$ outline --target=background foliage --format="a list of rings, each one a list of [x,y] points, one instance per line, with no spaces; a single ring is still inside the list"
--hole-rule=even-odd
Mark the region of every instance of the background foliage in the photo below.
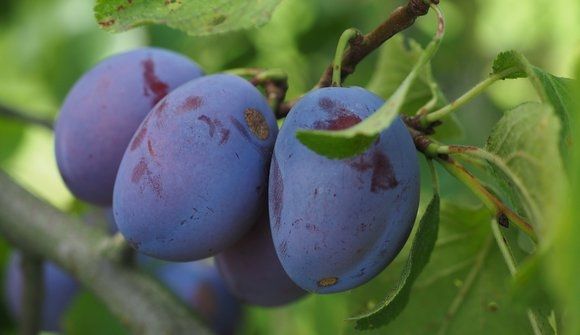
[[[253,66],[283,68],[289,73],[291,98],[309,89],[330,61],[340,33],[351,25],[367,31],[383,20],[399,2],[379,0],[284,0],[274,13],[272,20],[264,28],[207,37],[192,37],[166,27],[151,26],[113,35],[99,29],[93,18],[93,0],[3,0],[0,7],[0,103],[40,117],[53,118],[65,94],[76,79],[94,63],[106,56],[145,45],[161,46],[187,54],[211,73],[229,68]],[[444,333],[449,334],[525,334],[531,331],[524,307],[519,304],[509,272],[492,238],[489,217],[468,191],[441,171],[443,203],[439,235],[431,261],[416,281],[407,309],[386,329],[373,331],[379,335],[389,331],[398,334]],[[532,0],[519,3],[516,10],[510,2],[500,0],[442,0],[442,6],[447,18],[447,34],[432,64],[433,74],[448,98],[456,97],[488,74],[494,56],[508,48],[523,52],[531,63],[559,76],[580,78],[580,46],[580,2],[573,0]],[[349,334],[355,332],[354,323],[343,320],[365,311],[380,302],[397,280],[406,260],[406,250],[376,279],[356,290],[331,296],[312,296],[288,307],[276,309],[248,308],[244,334]],[[52,134],[44,129],[0,118],[0,167],[34,193],[73,215],[83,215],[87,208],[73,199],[60,180],[54,160]],[[555,261],[543,262],[533,275],[547,274],[546,279],[556,295],[569,302],[571,315],[580,315],[580,285],[574,283],[580,275],[580,251],[579,212],[572,201],[579,198],[580,156],[577,149],[568,163],[573,195],[566,207],[549,220],[556,228],[547,230],[556,247],[541,252],[541,256]],[[456,141],[483,146],[491,130],[505,111],[512,110],[523,101],[537,101],[532,86],[523,79],[499,82],[457,115],[464,128],[464,138],[452,131]],[[88,291],[76,300],[67,317],[67,334],[124,334],[123,329]],[[346,84],[367,86],[378,59],[378,52],[362,63]],[[406,33],[424,46],[433,34],[434,18],[428,15]],[[4,309],[0,306],[0,333],[9,332],[12,324]],[[9,248],[0,238],[0,273],[3,269]],[[430,198],[429,177],[424,173],[423,210]],[[580,118],[572,116],[571,133],[580,134]],[[520,241],[522,249],[526,249],[525,241]]]

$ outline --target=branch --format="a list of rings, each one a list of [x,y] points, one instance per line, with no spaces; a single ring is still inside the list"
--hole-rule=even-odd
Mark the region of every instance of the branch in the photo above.
[[[41,126],[50,130],[54,129],[53,128],[53,123],[52,121],[25,114],[21,112],[15,110],[3,105],[0,105],[0,117],[11,119],[27,124],[31,124]]]
[[[137,334],[211,334],[208,330],[195,318],[188,309],[156,281],[133,267],[125,266],[103,251],[103,245],[110,244],[110,239],[105,233],[68,216],[36,198],[11,180],[4,172],[0,172],[0,235],[8,241],[27,253],[50,260],[78,279],[84,286],[93,291],[131,332]]]
[[[39,333],[41,329],[42,315],[42,303],[44,295],[43,268],[42,259],[36,256],[25,253],[23,253],[19,265],[22,271],[24,283],[21,298],[21,302],[22,310],[20,324],[20,334],[25,335],[35,335]]]
[[[362,39],[355,39],[355,43],[351,43],[350,47],[343,57],[342,62],[341,81],[354,72],[357,65],[367,56],[396,34],[410,27],[415,21],[417,17],[427,14],[431,2],[435,4],[439,4],[439,0],[433,0],[425,2],[424,0],[409,0],[407,5],[398,7],[389,17],[388,19],[368,34],[364,35]],[[333,64],[327,67],[316,87],[327,87],[331,85],[332,81]]]

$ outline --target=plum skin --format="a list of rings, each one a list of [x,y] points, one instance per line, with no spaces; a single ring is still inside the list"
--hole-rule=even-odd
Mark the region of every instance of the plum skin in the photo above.
[[[296,285],[288,276],[282,267],[276,253],[272,239],[267,211],[243,238],[234,245],[215,257],[216,264],[230,291],[242,301],[249,304],[267,307],[271,307],[284,305],[303,297],[307,293]]]
[[[318,155],[300,143],[294,135],[299,128],[340,130],[355,125],[378,109],[385,102],[377,96],[361,88],[344,88],[333,87],[319,89],[308,94],[292,108],[278,136],[271,165],[269,188],[269,204],[272,233],[277,253],[284,268],[293,281],[308,292],[327,293],[344,291],[362,285],[377,275],[392,261],[402,248],[412,230],[418,207],[420,190],[418,161],[412,139],[401,119],[397,118],[390,127],[382,132],[376,142],[364,153],[349,159],[333,160]]]
[[[173,91],[156,106],[139,127],[123,158],[114,188],[114,216],[118,227],[129,243],[141,252],[152,257],[173,261],[189,261],[202,259],[217,254],[237,241],[248,231],[264,209],[268,167],[278,130],[276,120],[265,99],[256,88],[247,81],[237,76],[218,74],[196,79]]]
[[[241,316],[241,307],[239,302],[228,290],[223,280],[214,266],[200,262],[190,262],[186,263],[166,263],[157,267],[154,271],[154,275],[187,305],[200,314],[216,333],[221,335],[234,334],[240,322]]]
[[[42,303],[41,326],[42,330],[49,331],[59,331],[62,318],[64,314],[79,290],[79,284],[71,277],[55,265],[46,261],[43,265],[44,275],[43,279],[44,291],[44,299]],[[17,320],[22,316],[22,307],[21,303],[23,291],[23,276],[20,265],[21,261],[21,254],[15,251],[11,256],[8,265],[5,286],[5,292],[10,312]]]
[[[75,84],[66,97],[55,125],[55,149],[59,170],[66,185],[74,195],[83,200],[99,205],[107,206],[111,205],[115,177],[124,151],[138,126],[157,102],[173,89],[188,81],[203,75],[202,71],[196,63],[186,57],[170,51],[156,48],[142,48],[107,58],[83,75]]]

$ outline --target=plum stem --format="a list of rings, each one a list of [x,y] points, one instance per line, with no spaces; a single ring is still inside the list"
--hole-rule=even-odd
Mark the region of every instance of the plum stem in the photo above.
[[[19,333],[22,335],[34,335],[38,334],[42,326],[42,303],[44,298],[43,271],[43,263],[41,258],[29,253],[23,253],[20,261],[20,265],[23,276],[23,291],[21,297],[21,318],[19,321]]]
[[[280,69],[245,68],[238,68],[225,71],[225,73],[246,77],[250,77],[249,80],[254,86],[263,86],[269,105],[274,112],[277,118],[281,118],[280,114],[286,115],[291,107],[286,108],[283,104],[288,88],[288,76],[286,72]]]
[[[37,125],[45,128],[51,130],[53,129],[53,122],[50,120],[41,118],[27,114],[4,105],[0,105],[0,117],[15,120],[27,124]]]
[[[358,29],[354,28],[351,28],[344,31],[339,40],[337,44],[333,65],[332,86],[335,87],[341,87],[342,81],[342,62],[344,55],[347,51],[349,47],[352,48],[358,44],[362,43],[363,37],[362,33]]]

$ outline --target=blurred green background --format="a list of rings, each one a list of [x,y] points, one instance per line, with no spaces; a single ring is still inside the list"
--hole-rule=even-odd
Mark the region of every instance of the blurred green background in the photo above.
[[[178,31],[158,26],[135,29],[119,35],[100,31],[93,17],[93,0],[1,0],[0,5],[0,104],[27,114],[49,119],[54,118],[65,95],[76,79],[97,62],[107,56],[146,45],[165,47],[188,55],[210,73],[230,68],[255,66],[282,68],[289,73],[291,98],[305,92],[314,84],[331,59],[340,33],[347,28],[355,26],[366,32],[383,20],[401,1],[368,0],[285,0],[264,28],[209,37],[190,37]],[[447,18],[447,34],[433,65],[434,74],[448,98],[453,99],[485,77],[496,54],[509,48],[521,51],[535,64],[558,76],[571,77],[580,56],[580,0],[534,0],[513,2],[502,0],[442,0],[441,6]],[[360,289],[338,295],[310,297],[288,307],[270,310],[248,307],[244,332],[248,334],[338,334],[352,332],[352,325],[342,320],[385,296],[391,281],[398,275],[404,257],[400,257],[381,276]],[[0,167],[32,192],[61,209],[78,215],[88,208],[73,199],[59,177],[53,153],[53,135],[45,129],[0,118]],[[525,80],[499,82],[459,113],[466,135],[456,142],[482,145],[490,129],[503,112],[527,100],[536,100],[532,88]],[[69,312],[66,329],[71,334],[122,334],[123,330],[94,297],[85,292],[75,303]],[[430,15],[419,19],[416,25],[404,34],[425,45],[435,28],[434,18]],[[372,75],[377,57],[375,53],[362,63],[346,84],[365,86]],[[443,194],[462,203],[475,203],[470,195],[457,183],[443,175]],[[4,307],[0,307],[0,333],[9,332],[13,324]],[[0,272],[3,268],[10,248],[0,238]],[[500,326],[494,333],[513,334]],[[466,273],[461,270],[455,274],[460,278]]]

